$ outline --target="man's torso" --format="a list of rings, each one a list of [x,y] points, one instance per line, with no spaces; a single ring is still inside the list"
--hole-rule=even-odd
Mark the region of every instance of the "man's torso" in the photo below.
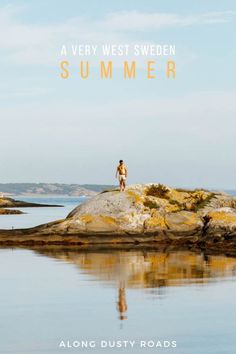
[[[126,175],[126,166],[124,165],[119,165],[117,168],[117,169],[119,173],[119,175]]]

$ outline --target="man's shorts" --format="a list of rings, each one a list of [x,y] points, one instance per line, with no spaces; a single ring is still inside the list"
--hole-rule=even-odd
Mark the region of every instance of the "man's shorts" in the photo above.
[[[120,182],[125,181],[126,181],[126,176],[124,175],[119,175],[119,180]]]

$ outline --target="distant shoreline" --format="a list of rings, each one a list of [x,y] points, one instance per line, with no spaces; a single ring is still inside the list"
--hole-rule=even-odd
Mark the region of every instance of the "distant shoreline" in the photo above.
[[[116,188],[116,185],[100,184],[77,184],[55,183],[0,183],[0,196],[7,197],[14,197],[18,198],[21,197],[44,198],[42,197],[51,198],[62,198],[64,197],[69,198],[90,197],[102,192],[102,191]],[[236,196],[236,189],[228,188],[208,188],[212,191],[219,190],[230,194]],[[195,187],[187,187],[189,188],[193,189]]]
[[[42,198],[87,198],[91,196],[87,195],[83,195],[75,196],[77,195],[59,194],[38,194],[34,193],[36,194],[5,194],[4,197],[8,197],[8,196],[12,198],[16,197],[19,198],[17,197],[25,198],[23,197]]]
[[[109,185],[83,184],[77,184],[51,183],[0,183],[0,196],[13,196],[20,197],[24,196],[31,197],[72,197],[93,196],[105,190],[110,189],[115,187],[113,185]]]

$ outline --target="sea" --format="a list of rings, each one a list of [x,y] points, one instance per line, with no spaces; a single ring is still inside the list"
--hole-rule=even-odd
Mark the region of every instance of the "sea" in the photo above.
[[[234,354],[236,346],[235,328],[236,324],[236,259],[231,255],[221,255],[181,250],[156,250],[128,249],[84,251],[77,247],[38,247],[0,248],[0,334],[0,354],[21,354],[94,353],[105,354],[130,353],[217,354]],[[0,229],[25,228],[63,218],[76,206],[86,201],[87,197],[36,197],[22,196],[18,199],[39,203],[60,204],[64,207],[34,208],[19,208],[26,214],[18,215],[0,215]],[[236,197],[236,191],[229,192]]]

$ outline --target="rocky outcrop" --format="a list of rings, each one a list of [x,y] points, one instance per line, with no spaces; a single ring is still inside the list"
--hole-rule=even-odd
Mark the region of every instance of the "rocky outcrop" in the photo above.
[[[24,214],[22,211],[14,209],[10,209],[12,208],[21,207],[25,208],[28,207],[61,207],[61,205],[52,205],[44,204],[32,203],[23,201],[19,201],[11,198],[1,197],[0,198],[0,215],[5,215],[20,214]]]
[[[0,215],[10,215],[15,214],[13,215],[19,214],[23,214],[23,212],[19,210],[12,209],[8,209],[0,208]]]
[[[4,197],[0,197],[0,208],[7,208],[24,207],[22,208],[29,207],[61,207],[61,205],[53,205],[34,203],[28,202],[15,200],[15,199]]]
[[[186,244],[192,247],[225,248],[229,247],[236,250],[236,199],[224,193],[218,193],[202,190],[190,190],[174,189],[158,184],[151,184],[147,185],[135,185],[128,187],[124,193],[114,190],[104,192],[87,201],[73,210],[66,219],[25,230],[0,231],[0,243],[27,243],[58,244],[89,244],[148,243],[153,242],[163,244]]]

